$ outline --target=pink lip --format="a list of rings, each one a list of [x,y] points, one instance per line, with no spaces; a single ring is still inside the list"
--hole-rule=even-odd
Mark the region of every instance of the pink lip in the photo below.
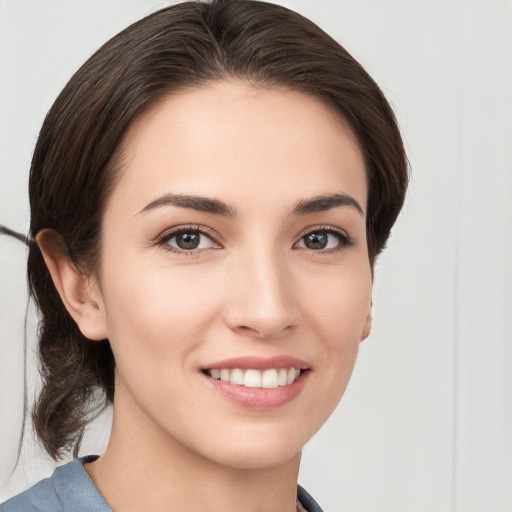
[[[208,365],[203,367],[204,370],[211,369],[233,369],[238,368],[245,369],[268,370],[266,369],[294,368],[302,370],[308,369],[312,366],[305,361],[287,356],[276,356],[268,358],[264,358],[251,356],[244,356],[221,361],[217,361]]]
[[[207,380],[207,384],[216,392],[225,398],[238,405],[249,408],[260,409],[274,409],[282,406],[294,400],[301,392],[307,380],[309,373],[308,371],[301,374],[299,378],[293,383],[289,385],[271,389],[255,388],[250,388],[214,379],[205,374],[201,375]]]
[[[268,358],[264,358],[249,356],[214,362],[210,365],[204,367],[201,374],[211,389],[234,404],[248,408],[259,409],[273,409],[283,406],[297,398],[306,384],[310,371],[303,371],[297,380],[289,385],[270,389],[258,388],[251,388],[211,378],[205,370],[212,369],[232,369],[236,368],[247,369],[256,369],[261,371],[269,369],[292,368],[303,370],[310,370],[312,366],[302,360],[286,356],[279,356]]]

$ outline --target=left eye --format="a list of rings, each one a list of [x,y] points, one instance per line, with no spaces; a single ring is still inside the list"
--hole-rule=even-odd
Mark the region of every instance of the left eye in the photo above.
[[[303,236],[297,244],[298,247],[309,249],[315,251],[327,250],[345,247],[349,245],[348,237],[339,232],[324,230],[316,230],[318,231],[313,231]]]
[[[216,245],[210,237],[198,230],[186,230],[188,231],[183,231],[172,233],[165,237],[165,239],[161,242],[169,246],[169,250],[173,250],[177,252],[186,251],[192,251],[211,248]]]

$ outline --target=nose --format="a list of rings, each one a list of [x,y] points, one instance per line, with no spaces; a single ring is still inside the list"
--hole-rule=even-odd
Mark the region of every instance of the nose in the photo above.
[[[293,277],[285,261],[269,250],[264,254],[260,251],[241,258],[233,267],[230,272],[227,286],[229,297],[224,312],[225,321],[230,329],[246,336],[263,339],[275,339],[284,337],[293,331],[299,323],[299,309],[297,305],[297,292]]]

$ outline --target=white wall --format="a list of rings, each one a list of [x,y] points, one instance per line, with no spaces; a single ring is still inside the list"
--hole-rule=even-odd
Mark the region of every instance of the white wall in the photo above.
[[[340,407],[319,434],[305,449],[301,481],[328,511],[375,512],[503,512],[512,510],[512,231],[512,2],[508,0],[291,0],[280,2],[312,18],[346,47],[379,82],[395,108],[404,134],[412,169],[411,192],[388,249],[377,267],[374,297],[374,331],[363,345],[354,376]],[[71,74],[99,44],[131,22],[164,4],[155,0],[0,0],[0,222],[25,233],[28,227],[27,175],[31,153],[43,116]],[[24,248],[15,240],[0,237],[0,487],[0,501],[52,471],[52,466],[30,441],[25,443],[21,462],[11,477],[16,455],[23,398],[23,321],[26,303]],[[88,436],[83,452],[101,451],[108,428],[108,416]],[[29,395],[33,394],[36,371],[33,363],[34,313],[30,311],[28,326]]]

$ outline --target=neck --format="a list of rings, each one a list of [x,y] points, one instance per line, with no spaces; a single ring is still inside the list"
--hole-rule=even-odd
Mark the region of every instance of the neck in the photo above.
[[[202,511],[215,512],[239,511],[242,503],[244,512],[296,512],[296,490],[300,459],[300,453],[285,462],[275,466],[259,468],[243,468],[230,466],[207,459],[156,428],[136,428],[123,420],[123,412],[115,410],[111,438],[105,454],[96,461],[85,465],[86,470],[100,492],[113,510],[123,512],[150,510],[157,512],[172,509],[190,512]]]

